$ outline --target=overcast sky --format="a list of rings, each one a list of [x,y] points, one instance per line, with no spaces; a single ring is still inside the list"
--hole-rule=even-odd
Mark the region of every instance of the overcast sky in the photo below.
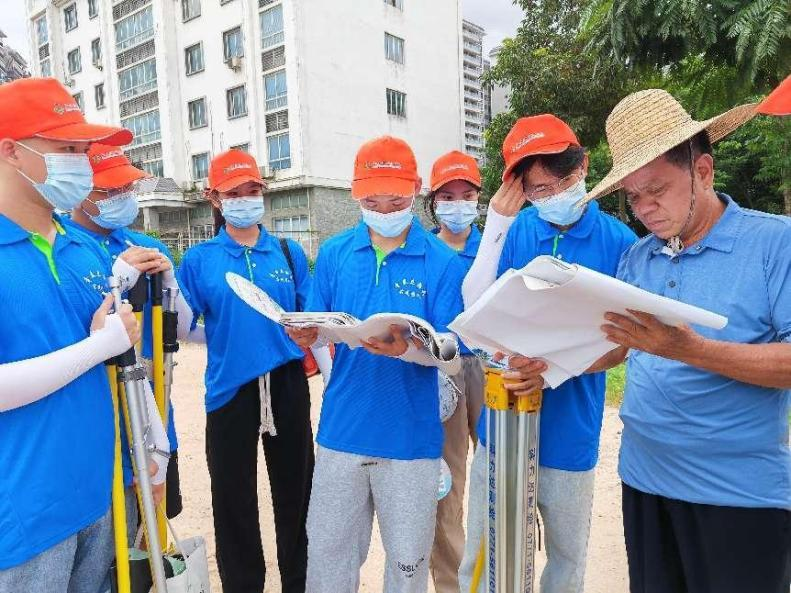
[[[487,56],[490,49],[499,44],[503,38],[513,36],[521,20],[522,14],[521,8],[514,6],[512,0],[463,0],[464,18],[484,27],[487,33],[484,39],[484,51]],[[25,21],[24,0],[0,0],[2,11],[0,15],[0,28],[8,36],[7,43],[27,59],[29,59]],[[435,0],[412,0],[416,1],[437,1]]]

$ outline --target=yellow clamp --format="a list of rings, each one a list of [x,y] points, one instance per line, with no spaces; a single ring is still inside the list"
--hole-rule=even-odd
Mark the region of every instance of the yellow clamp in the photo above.
[[[512,410],[516,413],[531,413],[540,410],[542,399],[542,390],[537,390],[526,395],[517,396],[505,388],[506,383],[516,381],[503,378],[503,374],[507,370],[496,368],[485,368],[485,402],[487,407],[494,410]]]

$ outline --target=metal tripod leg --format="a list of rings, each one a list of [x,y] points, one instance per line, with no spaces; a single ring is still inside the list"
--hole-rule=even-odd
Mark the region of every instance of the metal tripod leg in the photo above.
[[[147,380],[146,370],[140,365],[133,348],[118,357],[118,365],[120,369],[120,375],[126,397],[126,411],[128,415],[134,471],[140,493],[140,499],[142,506],[142,524],[148,543],[149,557],[155,593],[167,593],[166,579],[161,556],[161,547],[157,529],[157,520],[149,472],[149,453],[146,442],[146,419],[145,394],[143,382]],[[116,310],[120,310],[122,303],[118,280],[110,276],[108,283],[114,296]]]

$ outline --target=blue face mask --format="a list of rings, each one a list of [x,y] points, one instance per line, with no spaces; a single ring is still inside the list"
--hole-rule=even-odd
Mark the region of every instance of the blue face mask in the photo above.
[[[265,206],[262,196],[244,196],[242,197],[225,199],[221,203],[221,211],[227,223],[237,228],[248,228],[260,222],[265,211]]]
[[[92,203],[98,208],[99,212],[96,216],[86,213],[94,223],[103,228],[109,230],[114,230],[126,227],[133,223],[137,217],[139,211],[135,193],[132,191],[127,191],[107,199]]]
[[[86,199],[93,189],[93,172],[87,154],[67,154],[53,153],[43,154],[19,142],[18,144],[42,157],[45,161],[47,172],[47,179],[41,183],[36,182],[20,171],[18,172],[28,180],[39,193],[56,209],[66,212],[71,211]]]
[[[362,218],[368,227],[376,233],[384,237],[391,238],[396,237],[402,233],[412,222],[412,208],[413,202],[408,207],[402,210],[389,213],[381,213],[371,210],[366,209],[361,206]]]
[[[535,202],[532,204],[537,208],[539,217],[544,220],[553,224],[561,226],[567,226],[573,224],[579,220],[584,212],[584,207],[578,207],[577,204],[586,194],[585,180],[581,179],[578,183],[564,191]]]
[[[478,215],[477,201],[463,200],[455,200],[453,201],[440,201],[436,203],[436,214],[440,221],[454,234],[458,234],[468,229]]]

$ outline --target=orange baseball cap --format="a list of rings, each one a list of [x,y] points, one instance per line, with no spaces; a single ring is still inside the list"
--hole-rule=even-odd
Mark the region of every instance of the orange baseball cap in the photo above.
[[[561,153],[571,146],[581,146],[575,134],[567,124],[555,116],[550,114],[539,115],[521,118],[514,125],[504,140],[502,151],[505,163],[505,169],[503,175],[503,181],[508,177],[519,162],[528,157],[536,155]]]
[[[415,184],[420,178],[417,171],[417,165],[414,153],[405,141],[391,136],[383,136],[362,144],[355,158],[354,175],[351,187],[351,194],[354,199],[361,199],[372,196],[392,196],[411,197],[415,195]]]
[[[10,138],[16,140],[33,137],[70,142],[101,142],[105,144],[119,146],[132,142],[133,134],[127,129],[87,123],[77,103],[65,88],[55,78],[27,78],[0,85],[0,138]]]
[[[133,166],[125,155],[121,148],[94,142],[87,153],[94,174],[93,179],[94,187],[101,189],[113,189],[123,187],[131,183],[150,176],[149,174]]]
[[[785,80],[766,97],[758,106],[757,111],[759,113],[770,115],[791,115],[791,74]]]
[[[440,157],[434,164],[432,168],[430,183],[430,187],[431,191],[436,191],[445,184],[454,180],[461,180],[466,181],[472,184],[477,188],[481,189],[481,175],[478,166],[477,161],[471,156],[456,150],[454,150]]]
[[[231,190],[247,182],[253,181],[267,187],[260,174],[256,160],[249,153],[236,149],[231,149],[216,156],[211,162],[208,175],[209,189],[224,192]]]

